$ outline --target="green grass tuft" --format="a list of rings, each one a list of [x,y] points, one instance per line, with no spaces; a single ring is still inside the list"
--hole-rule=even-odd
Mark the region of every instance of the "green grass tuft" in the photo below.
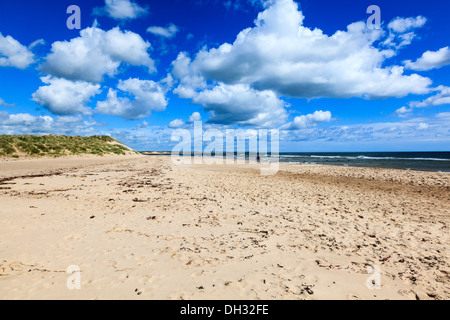
[[[90,137],[70,136],[57,136],[53,135],[43,136],[34,136],[18,135],[16,136],[4,135],[0,137],[0,156],[18,158],[19,156],[17,153],[35,157],[44,156],[59,157],[69,155],[79,155],[90,154],[103,156],[108,154],[125,155],[131,151],[116,140],[108,136],[94,136]]]

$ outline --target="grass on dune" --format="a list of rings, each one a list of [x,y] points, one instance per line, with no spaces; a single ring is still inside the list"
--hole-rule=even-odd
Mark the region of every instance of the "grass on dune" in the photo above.
[[[35,157],[44,156],[50,156],[57,157],[69,155],[104,155],[109,154],[124,155],[131,150],[121,144],[116,140],[108,136],[94,136],[90,137],[68,136],[56,136],[52,135],[44,136],[36,136],[18,135],[14,136],[8,135],[2,135],[0,138],[0,156],[18,158],[21,156],[31,156]]]

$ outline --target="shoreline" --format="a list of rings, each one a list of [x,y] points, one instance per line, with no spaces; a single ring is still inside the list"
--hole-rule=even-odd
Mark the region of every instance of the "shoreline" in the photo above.
[[[438,170],[424,169],[404,168],[406,169],[399,168],[387,167],[375,166],[353,165],[339,165],[335,164],[317,163],[307,163],[287,162],[279,162],[282,163],[293,165],[302,165],[321,166],[340,167],[359,168],[375,169],[388,170],[394,170],[407,171],[420,172],[441,173],[450,173],[450,169],[449,171]]]
[[[42,160],[16,162],[6,169],[0,163],[0,178],[16,177],[0,184],[0,239],[2,254],[0,265],[0,299],[187,299],[303,300],[340,299],[450,299],[450,265],[448,252],[450,216],[450,174],[384,169],[280,164],[280,172],[273,176],[261,176],[257,166],[221,165],[174,165],[169,157],[134,156],[130,158]],[[81,269],[81,290],[67,290],[67,267],[74,265]],[[381,290],[370,290],[367,286],[369,266],[380,268]],[[23,176],[26,171],[32,174],[59,172],[55,175]]]
[[[312,160],[299,162],[297,161],[283,161],[279,161],[280,164],[305,165],[332,166],[342,167],[365,168],[385,169],[392,170],[412,171],[427,172],[450,173],[450,167],[445,169],[441,168],[415,168],[413,164],[410,168],[406,166],[404,168],[397,166],[385,164],[384,165],[376,164],[359,164],[337,163],[327,163],[329,162],[333,162],[332,160],[326,161],[321,162],[323,163],[317,163]],[[405,158],[403,159],[391,159],[394,161],[402,160],[407,161],[414,161],[419,160],[427,162],[428,161],[436,161],[449,162],[450,164],[450,159],[434,159],[432,158],[428,159],[424,158],[420,159],[409,159]],[[172,155],[169,153],[145,153],[141,152],[139,153],[145,156],[162,156],[167,157]],[[287,155],[295,155],[295,153],[281,153],[280,158]],[[449,154],[449,152],[435,152],[433,153],[445,154]],[[193,156],[179,156],[182,158],[193,158]],[[206,158],[214,159],[214,156],[202,156]],[[219,158],[220,159],[228,159],[225,157]],[[360,153],[350,153],[355,155]],[[236,156],[232,157],[236,160],[237,158]]]

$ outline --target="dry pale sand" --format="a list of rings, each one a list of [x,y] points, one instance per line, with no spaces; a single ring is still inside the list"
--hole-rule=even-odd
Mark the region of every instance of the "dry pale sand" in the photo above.
[[[8,161],[0,164],[0,299],[450,299],[449,259],[450,187],[450,174],[337,167],[284,165],[276,176],[261,176],[257,168],[247,166],[205,165],[175,166],[169,157],[136,156],[80,159]],[[81,290],[68,290],[66,270],[71,264],[81,268]],[[377,266],[381,272],[381,289],[369,290],[367,266]]]

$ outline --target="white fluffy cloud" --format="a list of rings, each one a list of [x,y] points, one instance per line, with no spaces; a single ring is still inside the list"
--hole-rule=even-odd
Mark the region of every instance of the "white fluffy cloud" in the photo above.
[[[173,70],[172,68],[172,73],[175,78],[179,80],[180,84],[176,89],[175,87],[174,93],[178,94],[182,98],[191,98],[196,95],[198,89],[205,89],[207,86],[206,81],[199,73],[194,71],[192,66],[192,62],[190,58],[187,53],[181,52],[178,56],[176,60],[172,62]]]
[[[71,81],[64,79],[47,76],[41,78],[42,82],[48,85],[40,87],[32,96],[32,100],[48,109],[55,114],[60,115],[70,115],[81,114],[88,115],[92,113],[92,110],[86,106],[90,99],[92,97],[100,93],[100,85],[96,85],[82,81]]]
[[[237,124],[243,126],[274,127],[279,125],[285,122],[287,118],[287,113],[285,109],[286,103],[278,98],[275,93],[269,90],[259,91],[242,84],[232,85],[220,84],[210,89],[204,90],[192,97],[194,103],[203,105],[206,110],[212,114],[208,121],[212,123],[223,124]]]
[[[114,19],[119,20],[129,20],[138,18],[147,14],[149,10],[145,7],[142,7],[134,1],[128,0],[105,0],[105,7],[99,8],[94,9],[94,14],[101,15],[105,14]]]
[[[411,115],[413,110],[413,108],[409,108],[404,106],[396,110],[396,114],[400,117],[407,117]]]
[[[0,134],[27,134],[40,135],[49,134],[72,135],[93,135],[102,134],[95,129],[98,125],[95,121],[91,120],[85,121],[82,116],[63,116],[65,117],[35,116],[27,113],[11,114],[5,111],[0,113]]]
[[[361,124],[340,126],[314,126],[299,130],[290,130],[280,131],[280,137],[284,144],[289,141],[296,141],[301,142],[301,146],[308,145],[304,142],[311,142],[309,145],[314,148],[319,145],[334,148],[337,146],[343,146],[347,147],[354,145],[356,140],[359,146],[366,146],[371,149],[378,148],[385,151],[385,147],[398,148],[398,146],[408,146],[408,148],[415,148],[419,143],[423,146],[430,146],[433,142],[442,143],[448,142],[449,130],[447,125],[450,118],[450,113],[443,113],[428,117],[413,118],[406,120],[394,122],[376,123]]]
[[[187,122],[181,119],[176,119],[170,122],[168,126],[168,128],[174,129],[183,127],[187,124],[191,124],[197,121],[201,121],[202,119],[200,113],[196,112],[195,112],[188,118]]]
[[[240,84],[230,85],[219,82],[212,86],[208,86],[205,79],[200,75],[191,72],[191,60],[186,53],[180,53],[178,57],[173,63],[173,75],[180,80],[180,85],[173,91],[183,98],[190,98],[194,103],[203,105],[206,111],[212,115],[207,121],[211,123],[230,125],[228,124],[237,124],[243,126],[272,127],[278,126],[284,123],[288,117],[287,113],[285,109],[286,103],[282,100],[271,90],[256,90],[245,84]]]
[[[172,73],[179,82],[174,91],[179,97],[191,99],[193,103],[201,104],[211,115],[209,122],[219,124],[238,124],[244,126],[274,127],[284,124],[287,119],[286,104],[282,97],[313,99],[318,98],[350,98],[379,99],[397,97],[404,97],[410,94],[426,94],[430,92],[432,81],[417,74],[405,75],[403,66],[393,65],[389,66],[388,60],[397,54],[397,50],[385,49],[391,47],[397,49],[410,43],[415,36],[414,30],[424,25],[427,20],[422,17],[402,19],[398,18],[391,22],[388,33],[382,30],[369,30],[363,22],[351,23],[345,31],[339,31],[329,37],[319,29],[311,29],[303,25],[304,17],[294,0],[278,0],[266,3],[266,9],[260,13],[255,21],[255,26],[241,31],[232,44],[226,43],[211,49],[204,48],[191,58],[187,53],[181,53],[173,63]],[[285,126],[295,129],[331,120],[331,113],[319,111],[312,115],[298,117]],[[322,121],[318,118],[325,116]]]
[[[117,88],[125,94],[133,96],[134,100],[127,97],[120,97],[117,90],[109,89],[107,96],[107,100],[97,102],[96,111],[104,114],[118,116],[128,119],[138,119],[150,116],[152,111],[164,111],[168,103],[166,96],[168,89],[167,85],[163,83],[158,83],[153,81],[136,79],[129,79],[124,81],[120,80]]]
[[[440,86],[433,90],[439,92],[433,95],[426,99],[422,101],[413,101],[409,103],[409,107],[403,107],[397,110],[396,111],[397,115],[401,117],[406,117],[411,116],[415,108],[425,108],[437,106],[442,105],[450,105],[450,87]]]
[[[388,24],[388,28],[394,32],[399,33],[403,33],[419,28],[423,27],[427,21],[426,17],[420,16],[419,16],[414,18],[412,17],[406,18],[398,17],[393,20]]]
[[[68,42],[56,42],[52,44],[51,53],[46,57],[46,61],[42,66],[43,71],[52,75],[72,80],[81,80],[93,82],[102,82],[104,75],[113,76],[118,73],[118,68],[122,63],[126,63],[136,66],[146,66],[150,72],[156,72],[154,62],[150,57],[147,51],[151,46],[149,42],[143,40],[141,36],[135,33],[128,31],[122,31],[117,27],[108,31],[104,31],[94,26],[94,27],[82,30],[79,37],[75,38]]]
[[[189,123],[193,123],[197,121],[201,121],[202,118],[201,117],[200,113],[196,112],[195,112],[189,117],[188,122]]]
[[[16,40],[10,36],[4,36],[0,32],[0,66],[7,67],[15,67],[21,69],[25,69],[34,62],[34,54],[26,47],[21,44]]]
[[[152,26],[147,29],[147,32],[160,36],[171,39],[172,38],[179,32],[179,29],[176,25],[172,24],[168,25],[170,26],[164,27],[156,26]]]
[[[179,119],[177,119],[173,120],[173,121],[169,123],[168,127],[174,129],[183,127],[185,124],[183,120]]]
[[[436,106],[441,105],[446,105],[446,104],[450,105],[450,87],[441,86],[436,89],[440,92],[439,93],[428,98],[423,101],[419,102],[412,102],[411,101],[410,106],[414,108],[420,108]]]
[[[434,69],[438,69],[445,66],[450,65],[450,50],[448,46],[435,52],[431,51],[427,51],[418,59],[414,62],[408,60],[404,62],[406,68],[417,71],[426,71]]]
[[[371,99],[395,97],[403,97],[409,94],[428,94],[431,80],[416,74],[407,76],[403,74],[403,66],[384,66],[387,59],[395,55],[395,51],[376,48],[375,43],[383,38],[384,32],[379,30],[368,30],[363,22],[351,23],[346,31],[339,31],[330,37],[317,28],[313,30],[303,26],[304,15],[298,9],[297,3],[292,0],[279,0],[259,14],[254,27],[241,31],[233,44],[226,43],[217,48],[201,50],[191,62],[186,56],[181,56],[174,63],[174,76],[181,70],[189,70],[183,73],[177,93],[183,96],[194,90],[194,83],[200,86],[203,80],[224,83],[228,85],[245,84],[256,90],[271,90],[282,96],[305,98],[318,98],[322,97],[339,98],[361,97]],[[402,28],[395,26],[398,31]]]
[[[35,116],[28,114],[10,114],[5,111],[0,112],[0,123],[2,126],[2,133],[6,132],[4,131],[7,127],[11,127],[19,125],[30,125],[34,123],[39,122],[43,127],[52,128],[46,124],[48,124],[53,121],[53,118],[46,116]]]
[[[312,127],[320,123],[326,122],[330,122],[332,120],[332,116],[331,112],[327,111],[317,111],[312,114],[304,115],[299,116],[294,118],[293,122],[287,124],[281,127],[282,130],[293,130],[304,129],[310,127]]]
[[[382,43],[382,45],[391,48],[398,50],[411,44],[413,40],[417,37],[416,30],[423,27],[427,21],[426,17],[419,16],[417,17],[404,18],[398,17],[396,18],[389,23],[387,28],[389,32],[389,36]]]

